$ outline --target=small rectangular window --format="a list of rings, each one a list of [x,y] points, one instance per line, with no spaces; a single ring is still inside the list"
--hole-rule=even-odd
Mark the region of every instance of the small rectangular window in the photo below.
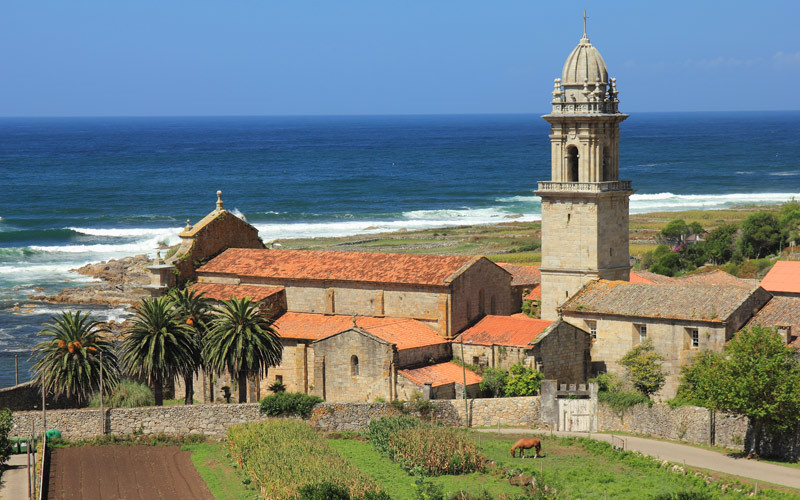
[[[640,342],[644,343],[647,339],[647,326],[645,325],[639,325],[638,329],[639,327]]]
[[[691,348],[695,348],[699,347],[699,333],[698,329],[689,329],[689,332],[691,340]]]
[[[282,375],[276,375],[275,378],[275,382],[278,383],[283,383],[283,379]]]
[[[591,322],[587,322],[587,324],[589,328],[591,337],[594,339],[598,338],[597,337],[597,326],[596,322],[592,321]]]
[[[474,356],[473,355],[472,364],[476,366],[480,365],[480,357],[478,356]]]

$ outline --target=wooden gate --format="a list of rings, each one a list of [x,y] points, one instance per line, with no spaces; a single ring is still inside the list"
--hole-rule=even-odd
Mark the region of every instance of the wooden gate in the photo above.
[[[587,398],[558,398],[558,431],[588,432],[592,432],[592,416],[593,418],[591,399]]]

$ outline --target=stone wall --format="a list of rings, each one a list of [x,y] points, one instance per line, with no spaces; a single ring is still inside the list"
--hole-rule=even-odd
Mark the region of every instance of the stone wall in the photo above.
[[[480,258],[455,278],[452,283],[452,296],[448,336],[452,337],[481,317],[486,314],[501,315],[510,315],[513,310],[510,291],[512,277],[509,273],[496,264],[485,258]]]
[[[201,434],[211,436],[223,436],[229,426],[245,422],[263,420],[258,404],[224,404],[106,409],[106,433],[117,436],[124,436],[140,433],[144,435],[162,434],[173,435]],[[472,427],[501,426],[539,426],[540,403],[538,397],[522,397],[518,398],[484,399],[469,400]],[[351,431],[365,429],[372,419],[402,413],[395,405],[387,403],[320,403],[314,407],[309,423],[317,429],[325,431]],[[91,439],[101,435],[102,424],[100,409],[50,410],[46,416],[48,429],[58,429],[64,438],[72,440]],[[434,421],[452,426],[464,426],[464,400],[432,400],[432,411],[424,413]],[[14,438],[30,432],[32,423],[40,432],[42,423],[41,411],[21,411],[13,413],[15,427],[10,434]],[[417,403],[405,403],[404,413],[420,416]]]
[[[590,352],[592,344],[591,336],[586,332],[564,321],[560,320],[549,327],[547,331],[537,337],[533,348],[535,362],[546,379],[558,380],[560,384],[576,384],[585,383],[589,377],[590,365]]]
[[[32,409],[41,409],[41,393],[38,386],[33,382],[28,382],[11,387],[0,389],[0,409],[8,408],[13,411],[20,411]],[[59,409],[76,408],[81,405],[73,398],[60,397],[56,398],[49,394],[46,401],[47,408]]]
[[[667,439],[698,444],[707,444],[711,442],[710,431],[714,433],[714,444],[735,449],[742,450],[748,428],[746,417],[720,413],[715,413],[713,429],[711,411],[705,408],[690,406],[671,408],[665,404],[656,403],[651,406],[644,404],[633,406],[620,413],[604,403],[598,403],[598,426],[601,431],[622,431],[659,437]]]

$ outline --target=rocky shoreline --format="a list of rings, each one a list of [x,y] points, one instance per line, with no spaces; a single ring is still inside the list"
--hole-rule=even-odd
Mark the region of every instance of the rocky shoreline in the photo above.
[[[111,307],[116,307],[135,304],[142,298],[150,294],[142,287],[150,282],[150,277],[147,267],[153,263],[145,254],[120,259],[86,265],[80,268],[71,270],[83,275],[100,280],[101,283],[88,285],[83,287],[65,288],[55,295],[50,296],[40,295],[29,295],[30,300],[42,301],[52,303],[76,305],[103,305]]]

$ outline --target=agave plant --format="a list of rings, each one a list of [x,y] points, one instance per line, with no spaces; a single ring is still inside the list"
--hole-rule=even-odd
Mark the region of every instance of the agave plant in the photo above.
[[[131,326],[125,332],[126,336],[123,341],[120,360],[125,371],[131,375],[147,380],[153,388],[156,405],[163,405],[163,387],[165,383],[187,372],[194,364],[195,341],[192,329],[181,319],[172,302],[168,297],[144,298],[135,308],[135,317]]]
[[[33,348],[35,380],[46,392],[58,396],[73,397],[82,402],[88,400],[94,392],[100,388],[100,377],[101,357],[105,389],[113,387],[119,380],[118,364],[112,342],[101,334],[108,332],[107,328],[89,314],[78,312],[64,312],[54,317],[38,335],[48,337]]]
[[[203,354],[207,366],[218,373],[226,371],[237,380],[240,403],[246,402],[246,378],[248,374],[266,375],[268,368],[279,364],[282,356],[282,345],[270,319],[265,316],[259,305],[248,298],[224,300],[215,310],[210,331],[205,339]]]
[[[193,403],[194,390],[193,383],[194,375],[203,367],[202,350],[202,342],[208,330],[211,319],[211,310],[208,302],[203,293],[197,293],[189,288],[182,289],[171,289],[167,295],[178,315],[178,320],[184,322],[192,330],[194,343],[191,354],[192,363],[186,365],[183,375],[185,388],[185,398],[184,403],[188,405]]]

